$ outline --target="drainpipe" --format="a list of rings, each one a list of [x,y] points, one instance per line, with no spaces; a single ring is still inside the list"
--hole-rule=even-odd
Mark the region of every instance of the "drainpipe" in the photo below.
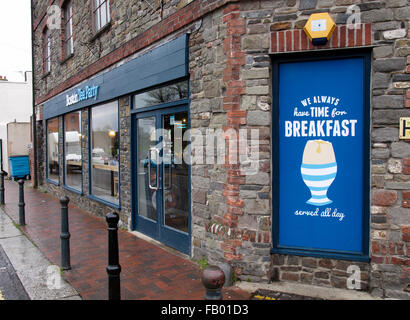
[[[35,70],[34,65],[34,41],[33,18],[33,12],[34,8],[33,1],[34,0],[30,1],[31,5],[31,24],[30,22],[31,30],[31,35],[32,57],[32,107],[33,111],[32,120],[32,131],[33,145],[32,143],[33,151],[33,188],[38,188],[38,175],[37,170],[38,172],[37,155],[37,134],[36,125],[37,125],[35,105],[34,74]]]

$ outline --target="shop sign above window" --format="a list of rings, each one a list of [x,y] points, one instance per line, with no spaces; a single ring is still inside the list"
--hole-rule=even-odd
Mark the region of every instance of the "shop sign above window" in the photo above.
[[[81,101],[86,100],[93,98],[94,98],[95,101],[97,98],[99,86],[94,85],[96,86],[90,86],[92,87],[87,86],[83,89],[80,88],[78,89],[70,95],[66,94],[66,106],[69,106],[77,103]]]

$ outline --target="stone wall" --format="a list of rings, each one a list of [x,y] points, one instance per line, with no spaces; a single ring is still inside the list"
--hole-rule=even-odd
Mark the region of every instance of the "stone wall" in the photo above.
[[[353,265],[360,268],[360,288],[378,296],[405,298],[409,297],[408,241],[410,176],[408,167],[410,143],[398,140],[398,117],[409,116],[409,62],[408,18],[409,8],[406,1],[374,1],[366,3],[357,2],[358,6],[351,12],[361,12],[358,29],[352,31],[345,26],[349,18],[348,9],[355,1],[289,1],[244,1],[226,6],[222,11],[222,22],[226,29],[225,34],[216,32],[220,26],[209,24],[207,28],[212,37],[204,31],[196,36],[197,42],[205,41],[201,53],[191,53],[191,74],[192,98],[191,107],[199,117],[199,128],[208,124],[201,117],[222,121],[220,125],[223,129],[260,128],[260,172],[254,176],[244,176],[238,167],[223,166],[199,167],[193,170],[195,190],[193,200],[194,214],[194,256],[206,256],[211,262],[228,261],[242,280],[285,280],[341,288],[346,288],[350,276],[349,267]],[[364,47],[374,45],[372,67],[372,111],[371,172],[372,183],[371,200],[371,262],[367,263],[272,254],[269,267],[268,260],[271,243],[271,198],[270,163],[271,81],[270,54],[278,52]],[[322,48],[313,48],[302,29],[311,13],[328,11],[338,26],[328,45]],[[210,56],[207,50],[212,47],[216,53],[222,50],[225,66],[211,64],[213,80],[209,83],[209,72],[202,75],[204,81],[197,80],[198,62]],[[213,102],[222,100],[222,107],[218,104],[215,111]],[[215,169],[220,171],[215,179],[211,175]],[[220,49],[218,37],[223,37],[223,45]],[[222,79],[218,77],[222,67]],[[205,224],[206,232],[201,228]]]
[[[193,178],[199,183],[194,185],[196,190],[198,185],[202,185],[204,196],[193,197],[193,207],[200,209],[196,218],[193,213],[194,232],[194,257],[206,256],[210,262],[228,261],[234,268],[236,275],[243,278],[254,280],[266,279],[269,263],[270,235],[270,212],[269,195],[270,191],[269,132],[270,117],[268,105],[269,101],[269,62],[260,63],[251,70],[245,69],[245,52],[241,50],[242,36],[245,32],[245,19],[241,18],[238,4],[232,4],[217,12],[218,20],[207,18],[203,20],[205,28],[194,37],[204,42],[201,53],[191,53],[191,60],[198,56],[203,59],[201,78],[191,77],[191,88],[199,89],[191,97],[191,109],[199,115],[203,133],[207,127],[238,133],[238,129],[248,129],[248,139],[250,140],[250,128],[259,129],[260,157],[259,166],[261,170],[257,175],[245,176],[239,164],[206,165],[203,171],[197,166],[193,166]],[[253,52],[262,56],[267,54],[267,47],[260,46]],[[198,63],[193,68],[192,74],[197,75]],[[232,156],[242,157],[247,155],[240,152]],[[216,55],[215,60],[207,61],[211,55]],[[238,143],[251,143],[247,140],[242,141]],[[196,84],[198,81],[202,86]],[[194,121],[190,124],[194,126]]]
[[[74,55],[67,60],[63,53],[60,42],[61,28],[50,28],[52,44],[51,53],[51,73],[44,77],[42,70],[42,59],[36,59],[34,73],[37,86],[36,97],[42,96],[54,87],[56,83],[60,83],[81,72],[85,67],[90,65],[109,53],[118,48],[131,39],[136,37],[162,20],[166,18],[191,1],[183,0],[177,0],[133,1],[131,5],[129,1],[110,1],[111,13],[111,24],[97,36],[93,33],[91,10],[93,1],[87,0],[83,1],[73,1],[73,23]],[[57,0],[53,1],[37,0],[34,4],[34,22],[35,32],[33,42],[34,56],[41,57],[42,50],[42,33],[47,24],[47,8],[53,5],[62,8],[63,1]],[[58,15],[50,10],[50,18]]]
[[[410,142],[398,141],[398,125],[400,117],[410,116],[408,97],[409,84],[408,63],[409,59],[408,20],[410,9],[406,1],[375,1],[364,3],[357,1],[249,1],[241,2],[241,17],[246,18],[246,32],[242,38],[242,48],[247,53],[245,69],[256,70],[251,64],[266,61],[269,67],[269,56],[253,51],[266,47],[265,39],[271,36],[271,44],[267,46],[270,53],[309,50],[317,50],[302,38],[306,36],[301,30],[311,13],[328,11],[338,26],[329,43],[324,49],[374,45],[372,67],[372,95],[371,110],[372,114],[371,169],[372,186],[371,197],[371,253],[370,264],[314,258],[304,258],[281,255],[273,255],[269,275],[272,279],[293,281],[345,288],[348,276],[347,269],[352,264],[359,266],[361,271],[361,290],[370,290],[374,295],[409,299],[409,285],[408,226],[410,222],[410,212],[408,208],[409,172],[407,168],[410,149]],[[351,31],[345,25],[349,18],[347,8],[356,2],[360,13],[362,28]],[[259,86],[251,82],[252,90],[269,91],[268,86]],[[251,99],[248,91],[245,99]]]

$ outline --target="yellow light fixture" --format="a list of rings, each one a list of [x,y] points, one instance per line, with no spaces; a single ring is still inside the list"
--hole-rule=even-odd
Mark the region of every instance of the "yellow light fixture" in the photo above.
[[[336,24],[327,12],[322,13],[316,13],[311,15],[303,29],[309,38],[313,45],[325,45],[329,40],[336,27]]]
[[[112,130],[109,130],[108,135],[112,138],[114,138],[116,135],[116,131]]]

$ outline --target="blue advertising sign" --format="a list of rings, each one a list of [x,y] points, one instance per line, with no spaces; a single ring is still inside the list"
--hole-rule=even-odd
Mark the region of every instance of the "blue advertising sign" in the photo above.
[[[363,254],[363,213],[364,203],[363,192],[365,184],[364,179],[364,160],[368,157],[364,139],[366,124],[364,111],[365,99],[364,95],[365,83],[365,60],[359,56],[351,58],[288,62],[280,63],[277,67],[279,117],[278,129],[279,137],[278,204],[277,247],[358,255]]]

